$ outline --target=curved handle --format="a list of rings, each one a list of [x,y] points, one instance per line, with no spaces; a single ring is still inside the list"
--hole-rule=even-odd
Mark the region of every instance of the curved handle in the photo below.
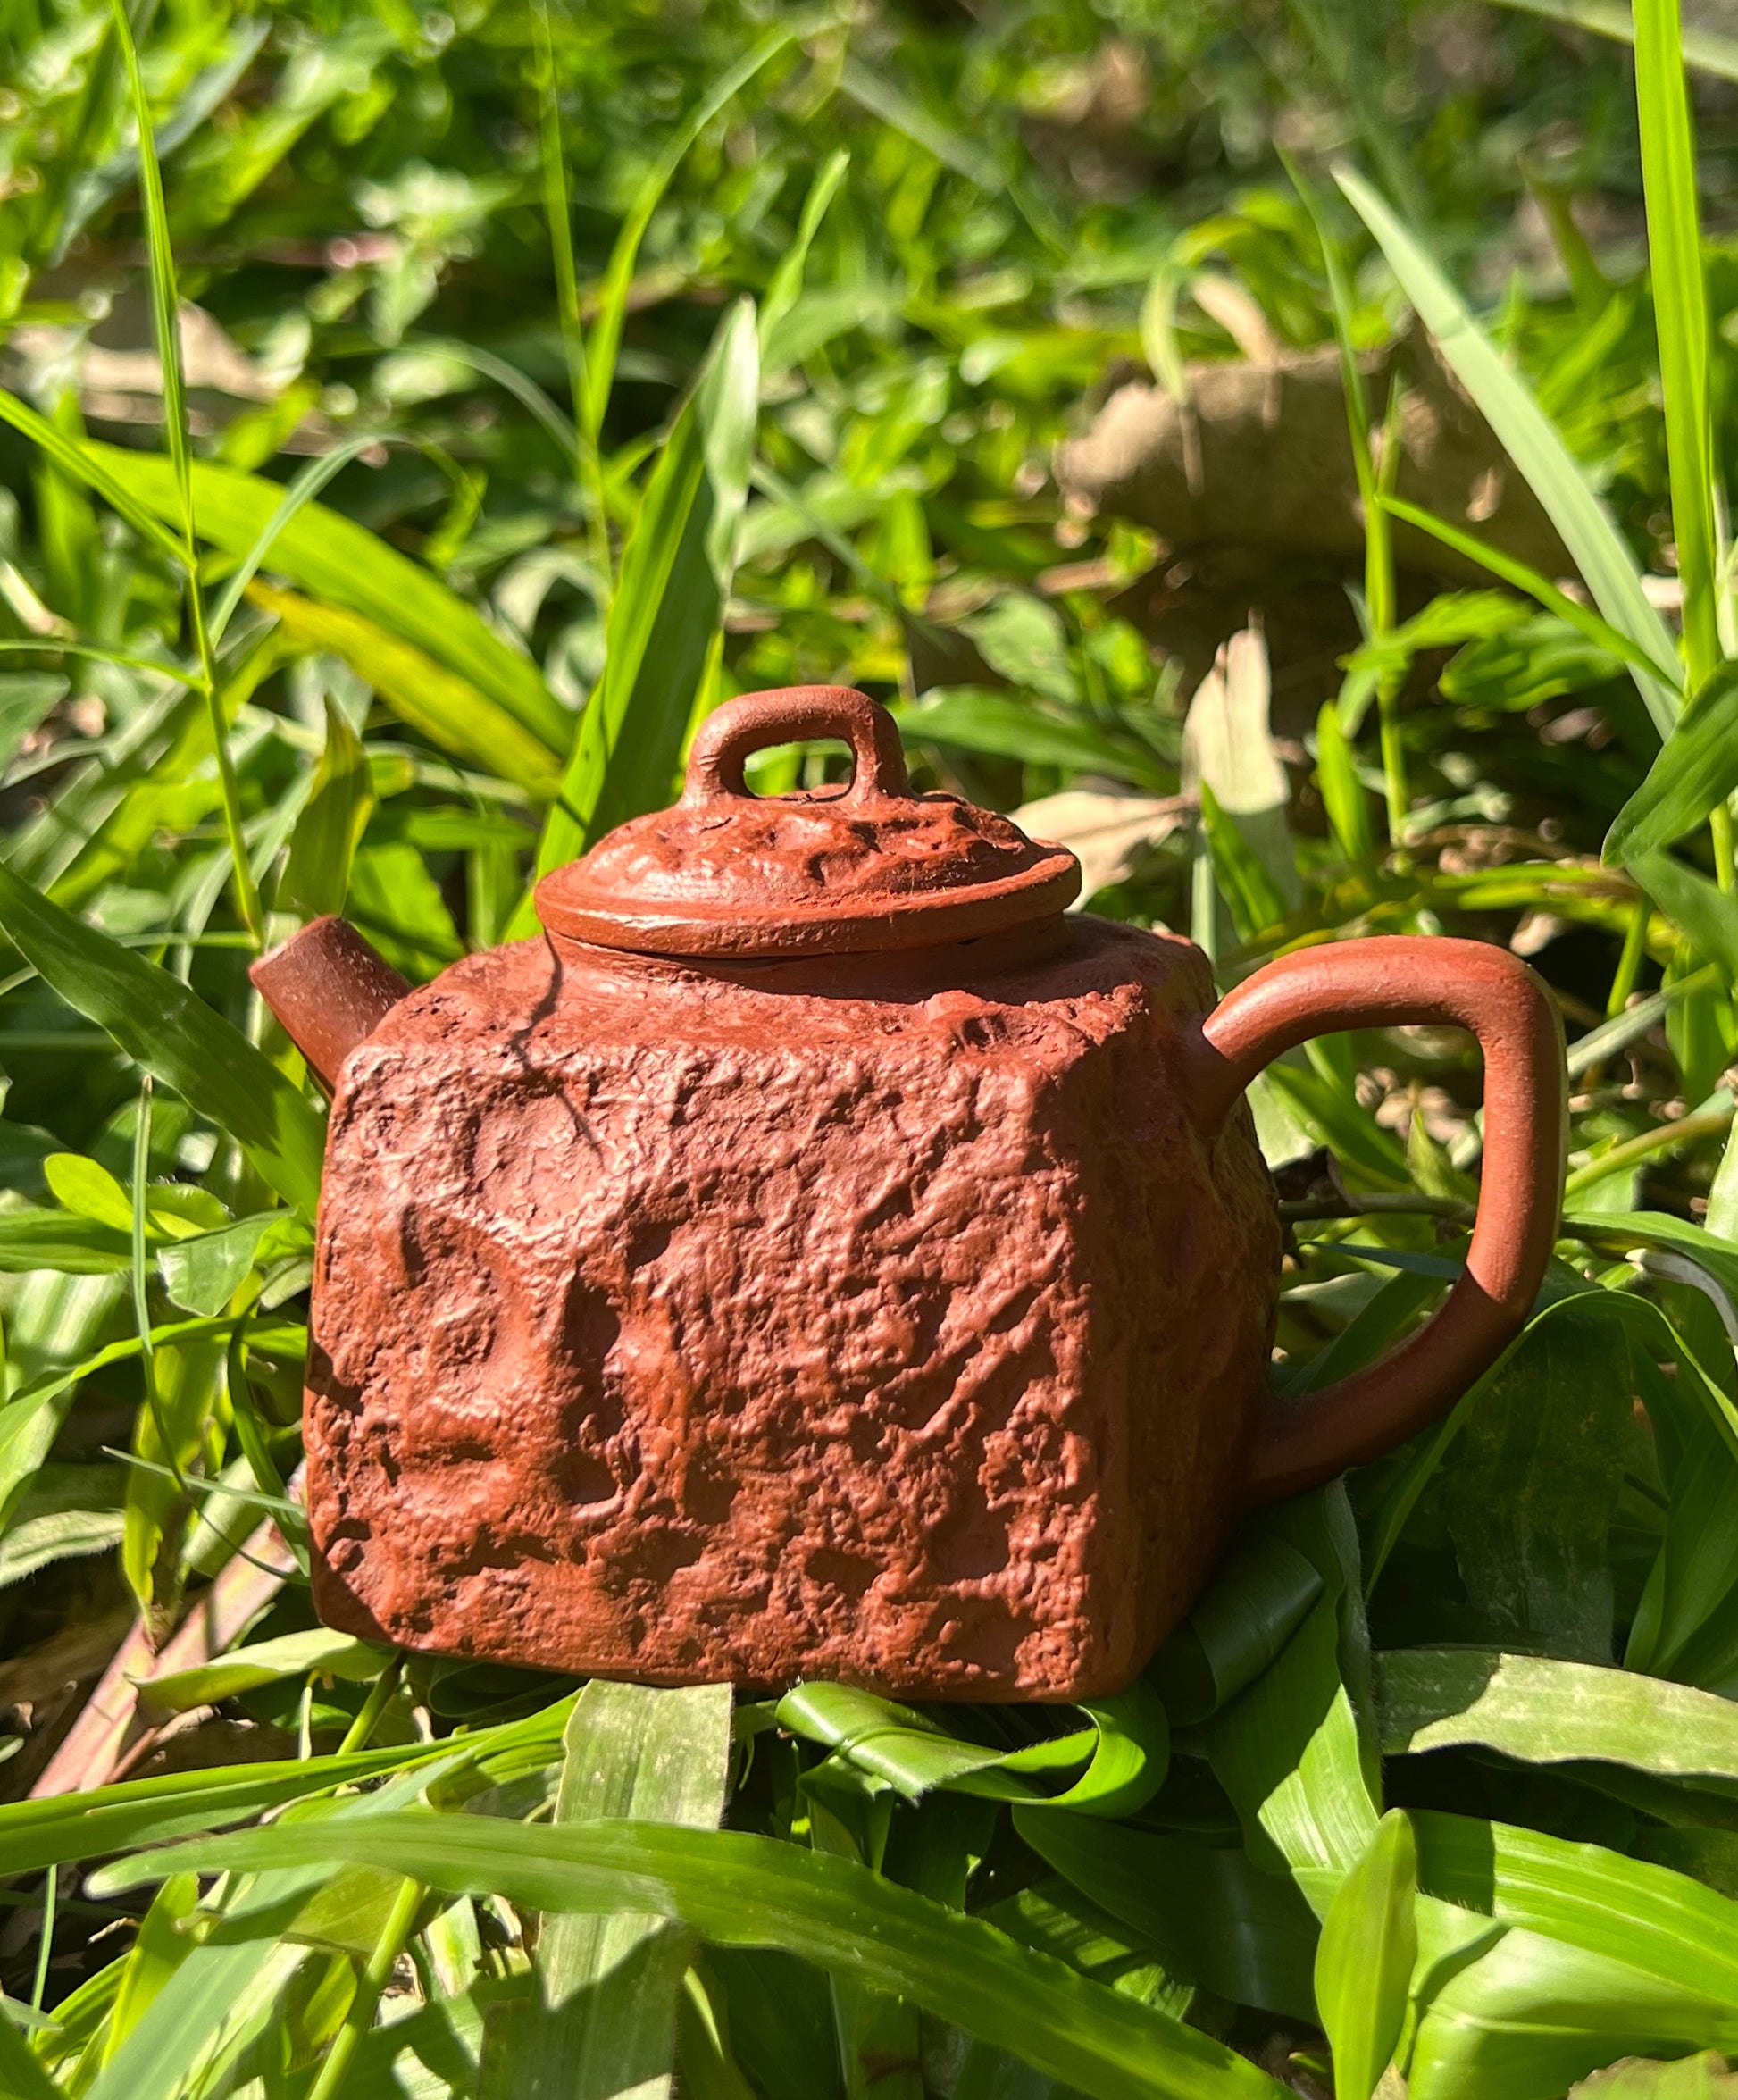
[[[848,742],[853,752],[854,772],[845,799],[908,794],[908,782],[898,728],[890,715],[870,697],[854,689],[812,685],[743,695],[718,707],[702,724],[691,746],[681,800],[691,805],[719,795],[746,795],[745,761],[755,750],[782,743],[833,737]]]
[[[1540,979],[1508,952],[1475,941],[1393,936],[1336,943],[1290,955],[1260,970],[1231,992],[1206,1020],[1189,1050],[1196,1113],[1213,1134],[1244,1089],[1274,1058],[1311,1036],[1357,1026],[1454,1023],[1472,1030],[1485,1065],[1483,1168],[1475,1227],[1464,1273],[1434,1318],[1388,1355],[1358,1373],[1309,1395],[1270,1401],[1248,1489],[1256,1503],[1291,1494],[1377,1456],[1431,1425],[1494,1360],[1525,1323],[1545,1271],[1556,1233],[1567,1150],[1566,1075],[1561,1021]]]

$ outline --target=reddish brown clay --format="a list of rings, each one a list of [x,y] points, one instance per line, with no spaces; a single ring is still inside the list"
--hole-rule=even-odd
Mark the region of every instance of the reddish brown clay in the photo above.
[[[330,1624],[414,1648],[668,1683],[834,1677],[906,1697],[1079,1699],[1125,1685],[1189,1603],[1240,1506],[1308,1485],[1412,1433],[1493,1356],[1524,1318],[1548,1256],[1561,1170],[1561,1049],[1550,1006],[1524,965],[1480,943],[1390,940],[1318,949],[1259,972],[1214,1012],[1207,962],[1186,941],[1062,913],[1073,862],[948,798],[909,796],[890,722],[860,695],[751,695],[713,716],[677,810],[639,820],[541,886],[544,937],[469,958],[402,1000],[344,1059],[333,1104],[314,1291],[307,1435],[316,1602]],[[1284,1410],[1266,1395],[1280,1229],[1241,1090],[1266,1060],[1314,1030],[1425,1018],[1472,1025],[1487,1054],[1486,1185],[1466,1279],[1435,1321],[1377,1369]],[[859,767],[850,789],[756,801],[742,788],[741,758],[759,743],[843,733]],[[260,967],[275,1006],[299,975],[295,944]],[[845,950],[820,946],[831,905]]]

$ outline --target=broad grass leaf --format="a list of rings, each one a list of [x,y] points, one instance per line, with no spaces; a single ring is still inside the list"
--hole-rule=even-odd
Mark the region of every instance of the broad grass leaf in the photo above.
[[[1589,1760],[1618,1764],[1667,1778],[1738,1781],[1738,1703],[1713,1694],[1622,1669],[1475,1647],[1385,1651],[1375,1659],[1383,1753],[1414,1754],[1458,1744],[1479,1744],[1523,1761],[1549,1764]]]
[[[727,2007],[723,1991],[698,1952],[684,1978],[679,1999],[677,2057],[681,2091],[688,2100],[756,2100],[756,2092],[737,2065],[730,2043]]]
[[[1100,2100],[1218,2100],[1219,2096],[1280,2096],[1283,2089],[1254,2065],[1203,2034],[1081,1978],[1067,1967],[1018,1945],[991,1927],[888,1882],[853,1862],[742,1832],[698,1833],[650,1823],[599,1821],[531,1828],[474,1816],[401,1813],[342,1823],[331,1819],[204,1842],[104,1870],[90,1885],[108,1892],[170,1872],[353,1860],[412,1873],[434,1886],[498,1892],[531,1907],[604,1914],[625,1908],[680,1918],[706,1940],[725,1945],[778,1945],[904,1997]]]
[[[322,1120],[285,1075],[179,980],[68,913],[0,864],[0,925],[17,949],[65,1001],[107,1030],[121,1050],[238,1141],[265,1180],[291,1203],[312,1216],[318,1192],[323,1142]]]
[[[940,686],[930,690],[920,703],[891,709],[906,738],[1030,765],[1051,766],[1073,772],[1101,774],[1159,796],[1175,791],[1175,779],[1154,753],[1131,735],[1118,734],[1075,714],[1064,714],[1006,691],[979,686]]]
[[[414,1770],[450,1758],[449,1744],[397,1746],[121,1782],[69,1795],[0,1804],[0,1874],[11,1877],[217,1828],[328,1790],[400,1770]],[[569,1704],[564,1702],[529,1720],[476,1734],[468,1747],[484,1769],[490,1755],[518,1753],[547,1761],[556,1753]]]
[[[312,1241],[306,1229],[285,1212],[261,1213],[210,1232],[194,1234],[159,1248],[156,1267],[171,1302],[191,1313],[209,1317],[220,1314],[256,1264],[296,1251],[312,1253]]]
[[[781,257],[760,304],[758,328],[762,370],[771,378],[788,367],[790,358],[773,350],[780,326],[801,298],[805,270],[815,234],[850,164],[850,155],[838,146],[815,172],[805,197],[794,238]]]
[[[185,549],[162,521],[163,515],[175,516],[174,507],[159,514],[138,500],[100,448],[59,429],[57,425],[14,396],[0,389],[0,417],[38,445],[56,466],[100,495],[145,540],[180,568],[185,564]]]
[[[1425,1896],[1419,1899],[1418,2021],[1407,2061],[1408,2100],[1557,2100],[1574,2081],[1624,2055],[1734,2045],[1734,2018],[1719,2003],[1615,1960],[1532,1932],[1499,1925],[1466,1909]]]
[[[1729,983],[1738,980],[1738,900],[1721,891],[1716,884],[1664,851],[1638,852],[1629,860],[1630,871],[1658,906],[1673,920],[1699,954],[1720,966]]]
[[[1537,1351],[1540,1362],[1550,1360],[1558,1328],[1577,1321],[1607,1322],[1632,1335],[1642,1329],[1644,1345],[1661,1337],[1666,1325],[1657,1305],[1628,1294],[1600,1292],[1585,1285],[1571,1271],[1571,1290],[1548,1276],[1546,1292],[1555,1293],[1537,1310],[1526,1328],[1492,1368],[1466,1393],[1435,1430],[1420,1441],[1385,1493],[1369,1535],[1370,1585],[1380,1576],[1420,1498],[1475,1414],[1484,1407],[1493,1388],[1507,1384],[1515,1389],[1510,1409],[1523,1413],[1529,1403],[1525,1364]],[[1619,1232],[1628,1229],[1629,1220],[1619,1219]],[[1608,1356],[1601,1368],[1609,1373]]]
[[[196,1944],[184,1928],[196,1909],[200,1892],[196,1875],[173,1875],[162,1884],[140,1922],[133,1945],[126,1956],[112,2015],[106,2025],[100,2060],[107,2063],[117,2053],[134,2027]]]
[[[1404,1812],[1395,1809],[1384,1815],[1365,1856],[1344,1876],[1323,1921],[1313,1975],[1318,2014],[1333,2051],[1335,2100],[1369,2100],[1400,2044],[1418,1944],[1415,1918],[1416,1853],[1411,1826]]]
[[[577,420],[594,445],[601,431],[615,377],[621,337],[639,249],[658,205],[686,154],[706,124],[799,32],[794,21],[769,30],[743,57],[720,75],[694,107],[639,183],[615,239],[598,293],[597,315],[584,347],[585,398],[577,407]]]
[[[1318,1568],[1283,1537],[1264,1530],[1240,1541],[1219,1565],[1209,1585],[1182,1624],[1161,1646],[1147,1673],[1175,1724],[1191,1727],[1207,1719],[1252,1682],[1278,1655],[1326,1587]]]
[[[669,2094],[675,2062],[679,1999],[695,1943],[680,1923],[645,1915],[594,1916],[555,1914],[541,1923],[536,1956],[537,1997],[524,2006],[489,2016],[479,2084],[481,2100],[602,2100],[630,2092],[639,2100],[662,2100]],[[724,1811],[730,1759],[731,1694],[728,1684],[669,1690],[594,1681],[581,1692],[564,1732],[564,1765],[554,1812],[557,1826],[631,1815],[701,1830],[715,1830]]]
[[[511,781],[541,801],[553,798],[560,775],[559,761],[547,744],[474,683],[372,619],[344,607],[322,603],[255,582],[248,588],[249,599],[278,618],[297,642],[330,650],[344,658],[397,717],[438,746],[482,771]]]
[[[1318,714],[1316,730],[1317,784],[1337,847],[1349,861],[1367,861],[1375,852],[1369,795],[1357,774],[1350,747],[1342,728],[1336,701],[1324,702]]]
[[[44,1464],[68,1412],[77,1386],[88,1376],[114,1363],[137,1358],[142,1351],[142,1343],[137,1336],[113,1343],[73,1362],[54,1362],[40,1371],[0,1406],[0,1524],[4,1524],[28,1483]],[[75,1347],[87,1343],[121,1299],[120,1285],[113,1284],[65,1309],[77,1322]],[[154,1330],[154,1343],[186,1334],[210,1334],[229,1323],[196,1321]],[[13,1357],[20,1355],[20,1327],[14,1307]],[[31,1279],[38,1283],[46,1280],[38,1270]]]
[[[210,1662],[190,1669],[139,1679],[141,1700],[163,1712],[180,1712],[202,1704],[213,1704],[267,1685],[317,1672],[353,1682],[372,1681],[390,1659],[390,1651],[322,1627],[230,1650]]]
[[[131,1260],[130,1235],[116,1226],[63,1209],[21,1208],[0,1211],[0,1273],[19,1274],[42,1268],[76,1276],[114,1273],[130,1268]]]
[[[1738,786],[1738,665],[1727,664],[1717,670],[1689,702],[1643,782],[1620,812],[1606,839],[1602,855],[1608,863],[1619,863],[1663,849],[1702,823]]]
[[[109,1465],[59,1464],[42,1467],[0,1523],[0,1587],[20,1581],[60,1560],[79,1557],[112,1549],[121,1542],[124,1486],[119,1468]]]
[[[1266,1523],[1316,1568],[1324,1589],[1272,1665],[1207,1724],[1207,1744],[1214,1772],[1237,1808],[1249,1856],[1259,1865],[1284,1863],[1318,1917],[1324,1914],[1342,1876],[1363,1856],[1378,1826],[1375,1786],[1380,1769],[1373,1741],[1366,1741],[1367,1643],[1358,1589],[1357,1537],[1341,1485],[1337,1485],[1274,1510]]]
[[[272,543],[267,566],[326,605],[355,613],[427,656],[486,696],[558,758],[572,739],[573,719],[546,688],[535,665],[496,635],[472,607],[426,569],[340,513],[310,501],[285,523]],[[192,482],[200,536],[238,559],[246,558],[278,515],[285,490],[273,481],[197,459],[192,463]],[[120,482],[138,507],[157,517],[175,517],[177,503],[169,462],[153,456],[105,446],[87,447],[111,481]]]
[[[1082,1706],[1095,1724],[1006,1753],[951,1732],[941,1721],[851,1686],[824,1682],[803,1683],[784,1696],[776,1709],[779,1725],[828,1747],[842,1761],[915,1803],[933,1790],[950,1790],[981,1797],[1115,1818],[1138,1811],[1162,1785],[1168,1761],[1168,1729],[1163,1707],[1149,1687],[1139,1681],[1125,1693]],[[1033,1778],[1066,1778],[1070,1783],[1054,1794]]]
[[[51,2079],[24,2039],[7,2009],[0,2006],[0,2079],[9,2100],[62,2100],[62,2090]]]
[[[1558,1319],[1540,1322],[1500,1369],[1483,1384],[1477,1402],[1468,1410],[1441,1481],[1443,1507],[1467,1598],[1473,1636],[1490,1645],[1518,1645],[1596,1664],[1611,1661],[1614,1606],[1609,1539],[1634,1439],[1632,1381],[1625,1318],[1609,1310],[1609,1293],[1589,1292],[1571,1299]]]
[[[1676,564],[1684,587],[1684,648],[1692,682],[1700,689],[1719,663],[1717,561],[1709,415],[1709,340],[1693,133],[1681,42],[1678,0],[1633,0],[1635,85],[1654,322],[1659,358]]]
[[[1654,670],[1632,666],[1644,702],[1662,737],[1668,733],[1676,712],[1679,675],[1670,637],[1643,593],[1636,563],[1612,517],[1525,385],[1508,367],[1425,248],[1366,180],[1349,167],[1334,172],[1341,188],[1375,236],[1394,273],[1443,356],[1551,518],[1606,622],[1630,639]]]
[[[761,2090],[781,2100],[840,2100],[843,2093],[829,1979],[805,1962],[777,1949],[730,1948],[714,1945],[706,1949],[706,1962],[724,1992],[733,2056]]]
[[[174,1970],[120,2049],[106,2063],[89,2092],[99,2100],[170,2100],[195,2079],[209,2079],[221,2089],[238,2054],[280,2013],[280,1995],[308,1952],[287,1936],[315,1892],[333,1878],[322,1867],[295,1867],[267,1871],[243,1887],[232,1884],[213,1897],[219,1922]],[[429,1776],[413,1770],[389,1781],[379,1792],[313,1803],[291,1814],[340,1824],[390,1816],[420,1793]]]
[[[372,777],[360,738],[328,694],[325,699],[325,737],[310,793],[293,830],[279,893],[281,905],[309,919],[341,913],[348,891],[353,860],[376,800]]]
[[[1073,1883],[1058,1875],[1027,1886],[1015,1895],[990,1905],[982,1914],[1015,1939],[1059,1958],[1082,1973],[1145,2003],[1183,2017],[1196,1995],[1195,1986],[1166,1967],[1158,1950],[1139,1931],[1090,1899]]]
[[[1225,1999],[1294,2018],[1314,2020],[1312,1970],[1318,1928],[1308,1905],[1286,1878],[1261,1871],[1238,1846],[1210,1846],[1154,1831],[1017,1808],[1013,1818],[1018,1836],[1067,1882],[1132,1931],[1174,1974]]]
[[[190,1505],[180,1481],[204,1446],[208,1424],[218,1400],[222,1347],[214,1338],[196,1338],[155,1349],[146,1369],[146,1396],[134,1418],[133,1452],[146,1464],[130,1468],[125,1501],[121,1565],[140,1608],[153,1622],[173,1602],[179,1592],[178,1550]]]
[[[572,858],[614,826],[666,802],[713,648],[731,574],[758,412],[758,355],[752,301],[738,303],[721,325],[701,380],[665,440],[640,506],[609,613],[604,675],[585,708],[572,758],[539,843],[537,866],[541,874]],[[531,930],[529,900],[514,919],[514,931]]]
[[[1419,1887],[1439,1898],[1634,1968],[1646,1975],[1738,2012],[1738,1904],[1675,1871],[1592,1845],[1578,1844],[1533,1830],[1439,1811],[1416,1812]]]
[[[1253,850],[1239,824],[1222,808],[1213,788],[1204,778],[1199,784],[1200,826],[1208,846],[1217,883],[1231,909],[1239,938],[1249,946],[1284,922],[1288,909],[1284,895],[1274,881],[1263,858]]]

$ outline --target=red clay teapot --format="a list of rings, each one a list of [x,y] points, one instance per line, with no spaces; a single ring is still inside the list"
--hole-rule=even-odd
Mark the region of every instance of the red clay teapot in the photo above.
[[[538,886],[542,936],[471,957],[413,991],[341,920],[319,920],[254,968],[260,991],[333,1093],[313,1292],[306,1431],[316,1607],[331,1626],[422,1650],[664,1683],[834,1677],[907,1698],[1080,1700],[1125,1686],[1187,1608],[1238,1511],[1372,1458],[1429,1424],[1491,1362],[1525,1319],[1550,1254],[1563,1167],[1563,1058],[1555,1008],[1524,964],[1478,941],[1394,937],[1316,946],[1264,967],[1216,1006],[1207,961],[1187,940],[1065,912],[1081,880],[1073,856],[949,795],[911,793],[891,717],[863,694],[826,687],[748,696],[715,711],[697,736],[681,801],[626,824]],[[1302,1401],[1268,1393],[1282,1233],[1242,1090],[1268,1060],[1314,1033],[1416,1021],[1468,1026],[1485,1056],[1484,1179],[1466,1269],[1435,1318],[1375,1367]],[[849,784],[762,799],[748,791],[743,762],[758,747],[830,736],[852,746]]]

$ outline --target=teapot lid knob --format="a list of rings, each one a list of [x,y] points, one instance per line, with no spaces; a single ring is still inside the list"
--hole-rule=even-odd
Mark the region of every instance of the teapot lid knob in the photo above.
[[[865,693],[842,687],[805,687],[740,696],[714,710],[694,737],[682,798],[671,808],[631,820],[537,886],[538,916],[548,931],[593,945],[672,956],[755,958],[905,950],[1000,931],[1059,912],[1080,893],[1080,864],[1065,848],[1032,841],[1007,819],[948,795],[912,793],[895,718]],[[747,785],[746,761],[758,749],[821,739],[846,740],[855,761],[849,782],[776,796],[756,797]]]

